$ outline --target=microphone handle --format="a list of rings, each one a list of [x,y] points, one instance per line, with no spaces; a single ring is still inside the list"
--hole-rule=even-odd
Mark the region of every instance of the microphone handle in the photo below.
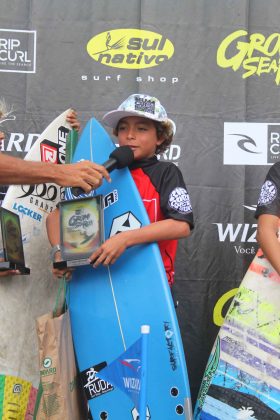
[[[107,171],[110,172],[115,169],[117,168],[118,161],[114,158],[109,158],[107,161],[102,164],[102,166],[104,166]]]
[[[76,197],[78,197],[80,195],[85,193],[85,192],[82,188],[78,187],[73,187],[71,188],[72,194]]]

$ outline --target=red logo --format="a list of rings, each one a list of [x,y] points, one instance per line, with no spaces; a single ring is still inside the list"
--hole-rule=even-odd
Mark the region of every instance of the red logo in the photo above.
[[[52,142],[47,140],[43,140],[40,145],[41,155],[41,161],[49,163],[53,163],[57,164],[58,162],[58,155],[57,146],[56,144]]]

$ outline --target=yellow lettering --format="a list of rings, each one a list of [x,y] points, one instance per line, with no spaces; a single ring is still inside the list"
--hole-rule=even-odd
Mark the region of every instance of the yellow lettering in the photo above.
[[[251,76],[257,72],[259,60],[261,58],[257,57],[253,57],[255,58],[249,58],[244,60],[243,65],[244,70],[247,70],[242,76],[243,79],[247,78]],[[253,64],[256,63],[256,65]]]
[[[267,57],[260,57],[259,62],[257,73],[258,77],[259,76],[263,73],[267,73],[270,72],[270,65],[271,59]]]
[[[250,36],[250,42],[248,48],[248,57],[252,57],[254,50],[257,50],[263,53],[265,53],[265,50],[263,46],[265,39],[264,35],[263,35],[259,33],[255,33]]]
[[[224,318],[222,314],[223,308],[224,306],[228,301],[229,300],[235,296],[238,290],[238,288],[233,288],[235,289],[230,290],[220,297],[216,304],[214,308],[213,315],[213,320],[214,324],[220,327],[223,323],[224,322]]]
[[[265,51],[267,56],[273,56],[280,52],[280,34],[278,33],[273,33],[275,34],[271,34],[267,39],[264,45]],[[269,47],[270,47],[274,40],[275,38],[275,46],[271,49],[273,50],[269,51]]]
[[[238,42],[237,48],[239,51],[238,53],[229,58],[226,57],[226,53],[229,48],[234,41],[242,36],[246,36],[248,33],[244,30],[238,30],[227,36],[221,43],[217,51],[217,64],[223,68],[232,67],[235,72],[239,68],[247,53],[248,47],[248,43]]]

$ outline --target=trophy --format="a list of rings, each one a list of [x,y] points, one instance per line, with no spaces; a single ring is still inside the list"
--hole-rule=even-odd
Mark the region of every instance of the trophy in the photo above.
[[[104,237],[103,214],[103,195],[96,195],[98,196],[63,201],[59,203],[60,217],[60,246],[62,261],[52,263],[54,268],[62,268],[86,265],[89,265],[88,257],[102,244]]]
[[[13,270],[18,270],[22,274],[30,274],[30,269],[25,266],[25,262],[24,255],[21,231],[20,220],[18,215],[2,207],[0,210],[0,220],[1,224],[0,235],[0,271]]]

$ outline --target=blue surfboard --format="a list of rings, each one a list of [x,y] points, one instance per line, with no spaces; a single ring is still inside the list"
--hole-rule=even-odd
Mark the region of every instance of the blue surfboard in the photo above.
[[[146,418],[155,420],[192,419],[192,412],[188,376],[182,343],[175,310],[160,253],[157,244],[150,244],[131,247],[112,265],[108,268],[102,266],[95,269],[90,266],[79,267],[75,269],[70,285],[70,294],[69,301],[73,338],[79,369],[88,380],[84,387],[89,400],[90,411],[94,419],[127,420],[138,419],[138,413],[132,401],[120,390],[99,378],[96,374],[101,368],[115,360],[139,338],[141,325],[150,325],[151,331],[149,339]],[[120,231],[134,228],[148,224],[149,220],[140,196],[128,168],[111,172],[112,183],[105,182],[95,193],[103,195],[104,209],[104,221],[105,239]],[[107,133],[95,119],[90,119],[80,138],[73,160],[89,159],[102,164],[116,147]]]

